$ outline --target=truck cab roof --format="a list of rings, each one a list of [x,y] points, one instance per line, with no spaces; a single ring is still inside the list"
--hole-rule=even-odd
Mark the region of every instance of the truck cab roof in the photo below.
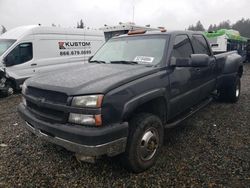
[[[199,34],[205,35],[202,32],[198,31],[181,31],[177,30],[169,31],[160,31],[162,30],[155,31],[157,30],[151,31],[146,31],[146,29],[143,33],[143,30],[138,30],[138,32],[137,34],[135,29],[135,34],[128,34],[130,33],[122,35],[120,35],[112,38],[128,37],[129,36],[138,36],[155,35],[175,35],[173,36],[177,35],[184,34],[188,35]]]

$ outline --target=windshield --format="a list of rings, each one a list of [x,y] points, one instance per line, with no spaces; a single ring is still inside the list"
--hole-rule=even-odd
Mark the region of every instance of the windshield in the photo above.
[[[160,36],[161,35],[155,35],[153,36],[147,35],[145,36],[138,36],[119,38],[109,40],[93,57],[90,62],[112,63],[116,62],[117,63],[127,63],[132,62],[136,64],[155,65],[160,63],[163,58],[165,47],[168,40],[168,36],[164,35]]]
[[[2,39],[0,39],[0,56],[13,44],[16,40]]]

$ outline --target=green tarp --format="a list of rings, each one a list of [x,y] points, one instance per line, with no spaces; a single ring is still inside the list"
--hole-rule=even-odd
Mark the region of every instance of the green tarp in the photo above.
[[[210,32],[205,32],[205,35],[209,38],[214,38],[225,35],[227,36],[227,39],[233,40],[237,40],[245,42],[247,42],[248,38],[240,36],[240,33],[238,31],[234,30],[221,29],[216,31]]]

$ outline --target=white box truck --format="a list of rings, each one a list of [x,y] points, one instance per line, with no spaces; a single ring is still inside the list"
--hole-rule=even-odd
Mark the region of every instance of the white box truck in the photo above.
[[[24,80],[36,74],[51,71],[75,64],[81,64],[87,61],[99,48],[105,41],[103,31],[97,30],[72,29],[68,28],[47,27],[36,25],[34,26],[26,26],[18,27],[7,32],[0,36],[0,90],[6,94],[12,94],[14,90],[19,89]]]

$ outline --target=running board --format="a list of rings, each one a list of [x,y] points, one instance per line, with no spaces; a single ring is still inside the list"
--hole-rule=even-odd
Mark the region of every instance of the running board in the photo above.
[[[213,100],[212,96],[211,98],[209,98],[198,105],[190,109],[190,111],[186,114],[180,118],[179,117],[176,121],[169,123],[168,122],[165,126],[165,128],[171,128],[176,126],[181,123],[181,122],[185,120],[201,109],[203,108],[213,101]]]

